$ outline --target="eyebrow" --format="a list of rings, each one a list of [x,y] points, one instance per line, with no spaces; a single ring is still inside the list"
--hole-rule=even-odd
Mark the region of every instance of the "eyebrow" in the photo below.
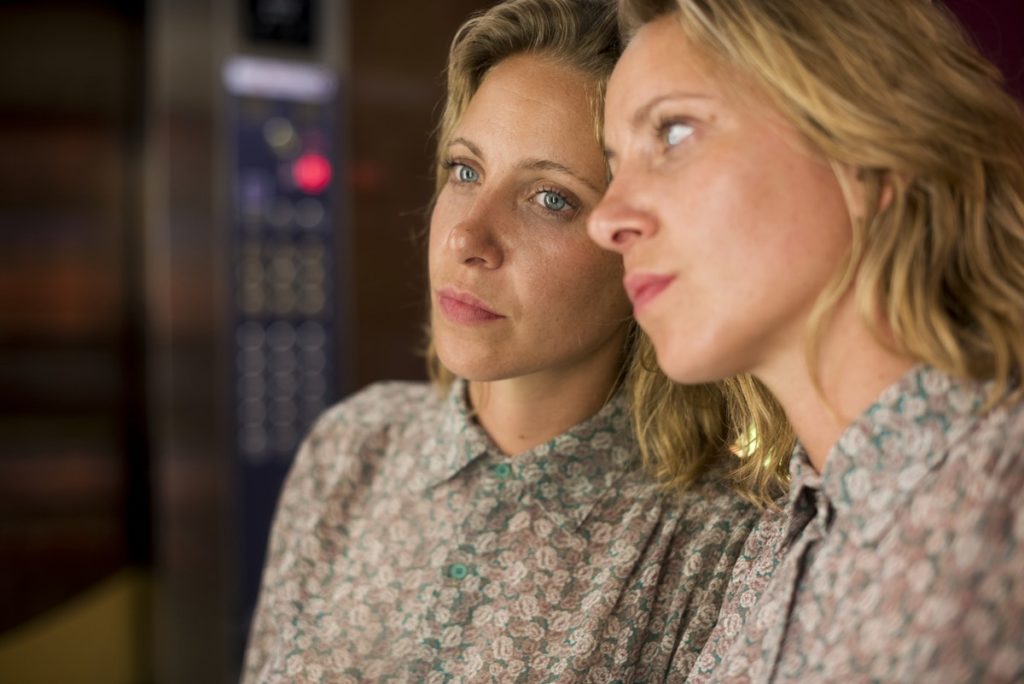
[[[527,159],[520,163],[519,167],[527,170],[548,171],[558,172],[574,178],[585,185],[599,195],[605,192],[592,182],[564,164],[552,160],[542,159]],[[458,137],[452,139],[449,144],[449,148],[456,144],[461,144],[482,160],[485,160],[485,156],[479,147],[465,138]]]
[[[685,91],[674,91],[654,98],[636,110],[630,118],[629,122],[631,128],[636,129],[641,127],[644,121],[649,117],[652,110],[663,102],[673,100],[690,100],[695,99],[704,100],[713,99],[710,95]],[[605,158],[610,161],[616,156],[612,148],[604,147]]]
[[[675,91],[654,98],[635,111],[629,122],[633,128],[637,128],[641,126],[644,120],[648,118],[652,110],[660,104],[666,101],[673,100],[686,100],[699,99],[704,100],[711,99],[711,95],[682,91]]]
[[[524,161],[520,166],[527,169],[545,171],[553,171],[569,175],[585,185],[596,193],[601,195],[605,192],[589,180],[576,172],[566,165],[551,160],[537,159],[532,159]]]
[[[461,144],[466,147],[475,155],[485,161],[485,156],[477,145],[466,139],[461,137],[455,137],[447,145],[448,149],[457,144]]]

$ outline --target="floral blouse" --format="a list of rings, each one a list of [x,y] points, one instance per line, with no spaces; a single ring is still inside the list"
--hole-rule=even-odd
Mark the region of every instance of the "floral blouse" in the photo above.
[[[792,460],[788,519],[755,530],[741,559],[715,629],[690,676],[691,681],[768,682],[1004,682],[1024,680],[1024,405],[1019,402],[983,411],[990,385],[956,380],[937,370],[919,366],[906,375],[846,430],[832,450],[820,475],[812,468],[805,452],[798,447]]]
[[[244,682],[483,681],[520,682],[652,682],[686,675],[713,627],[735,558],[760,514],[713,474],[683,496],[667,493],[643,472],[630,426],[627,398],[620,392],[594,416],[548,442],[514,458],[501,454],[473,418],[462,381],[443,400],[427,384],[379,383],[344,402],[323,416],[300,450],[279,503],[243,674]]]

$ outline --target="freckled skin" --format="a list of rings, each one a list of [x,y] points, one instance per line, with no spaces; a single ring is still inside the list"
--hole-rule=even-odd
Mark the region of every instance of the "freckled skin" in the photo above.
[[[805,368],[804,331],[812,306],[848,251],[852,234],[846,203],[833,169],[765,99],[757,96],[739,76],[725,79],[704,65],[673,16],[664,17],[641,28],[615,69],[607,90],[605,130],[613,174],[611,186],[590,220],[591,234],[601,245],[623,254],[626,272],[675,276],[673,283],[639,312],[638,321],[653,339],[661,366],[673,380],[690,383],[715,380],[746,372],[765,378],[787,377]],[[664,125],[674,120],[686,127],[668,131]]]
[[[432,323],[436,350],[443,363],[458,375],[480,381],[585,371],[589,364],[616,364],[630,307],[621,285],[622,259],[599,248],[586,237],[586,218],[599,200],[605,184],[604,157],[597,141],[583,75],[554,62],[537,56],[515,56],[497,64],[485,78],[453,133],[454,142],[447,151],[453,160],[473,170],[451,169],[431,217],[429,256],[433,300]],[[437,290],[451,286],[470,293],[507,318],[487,325],[468,326],[450,322],[438,309]],[[577,206],[565,212],[551,212],[544,205],[545,192],[569,196]],[[474,182],[452,182],[459,171],[475,178]],[[552,162],[567,169],[540,168],[537,161]]]

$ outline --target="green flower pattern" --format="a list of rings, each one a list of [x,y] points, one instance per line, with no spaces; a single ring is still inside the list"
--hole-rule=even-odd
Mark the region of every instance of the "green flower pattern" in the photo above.
[[[473,418],[465,397],[465,382],[457,382],[447,400],[422,383],[382,383],[371,387],[325,413],[304,443],[281,496],[245,664],[244,682],[629,682],[682,681],[714,625],[733,563],[760,514],[713,474],[684,496],[668,494],[643,471],[630,427],[627,398],[620,392],[596,415],[550,441],[512,459],[500,453]]]
[[[749,537],[724,601],[721,616],[688,680],[698,682],[1024,682],[1024,404],[1018,400],[985,412],[989,384],[962,381],[927,366],[918,366],[891,387],[845,431],[833,449],[820,476],[811,467],[806,453],[799,446],[792,457],[789,506],[780,520],[762,522]]]

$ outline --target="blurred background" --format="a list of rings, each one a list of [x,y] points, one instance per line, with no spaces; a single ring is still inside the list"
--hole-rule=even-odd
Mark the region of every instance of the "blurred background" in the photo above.
[[[0,11],[0,682],[223,682],[236,680],[278,488],[304,431],[323,408],[376,379],[423,379],[419,350],[425,313],[425,259],[420,241],[431,191],[432,132],[442,103],[444,58],[453,32],[469,13],[492,3],[476,0],[77,0],[1,1]],[[1024,5],[1018,0],[949,0],[1020,98],[1024,93]]]

